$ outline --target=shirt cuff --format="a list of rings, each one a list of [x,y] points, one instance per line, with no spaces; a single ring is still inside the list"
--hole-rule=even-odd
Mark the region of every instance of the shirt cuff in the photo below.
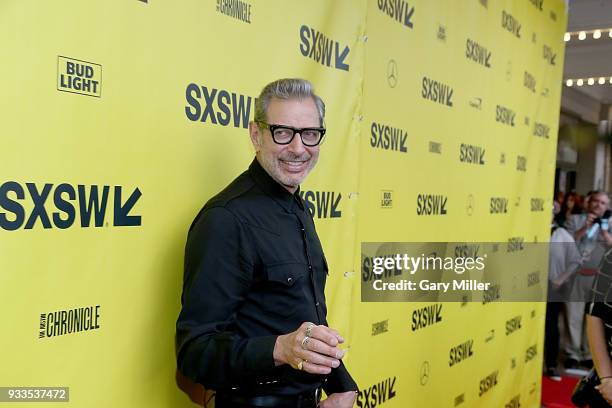
[[[358,391],[358,386],[348,372],[348,371],[341,360],[339,368],[333,369],[332,368],[332,372],[328,375],[327,380],[323,385],[323,389],[328,396],[335,393],[341,393],[351,391]]]
[[[274,335],[270,336],[263,336],[249,339],[245,352],[248,357],[246,364],[248,372],[253,373],[259,373],[272,371],[275,367],[273,355],[274,347],[278,336]]]

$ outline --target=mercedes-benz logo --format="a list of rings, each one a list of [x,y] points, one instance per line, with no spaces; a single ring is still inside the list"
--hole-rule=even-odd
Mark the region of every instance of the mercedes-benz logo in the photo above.
[[[467,215],[470,216],[473,214],[474,208],[474,196],[471,194],[468,195],[466,210]]]
[[[428,361],[424,361],[421,366],[420,369],[420,373],[419,377],[420,379],[420,384],[424,386],[425,385],[427,384],[430,376],[430,366]]]
[[[395,60],[391,59],[388,63],[387,70],[387,81],[389,85],[391,88],[395,88],[397,84],[398,78],[398,71],[397,64]]]

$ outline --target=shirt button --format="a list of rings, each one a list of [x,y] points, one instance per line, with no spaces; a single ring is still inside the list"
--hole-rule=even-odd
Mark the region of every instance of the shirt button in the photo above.
[[[293,279],[290,277],[288,279],[287,277],[287,282],[290,283],[291,283]]]
[[[319,306],[319,302],[316,302],[315,305],[316,306],[318,307]]]
[[[311,264],[310,266],[309,264],[308,267],[311,271],[312,268]]]

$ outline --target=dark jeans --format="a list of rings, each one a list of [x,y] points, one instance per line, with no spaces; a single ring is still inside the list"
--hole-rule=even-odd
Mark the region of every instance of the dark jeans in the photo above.
[[[559,349],[560,333],[558,323],[558,317],[563,307],[563,303],[557,302],[548,302],[546,310],[545,331],[545,361],[546,367],[557,367]]]

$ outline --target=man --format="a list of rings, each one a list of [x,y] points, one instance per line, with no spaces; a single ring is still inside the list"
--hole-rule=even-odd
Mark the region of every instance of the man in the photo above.
[[[190,228],[186,246],[182,308],[177,323],[177,363],[182,373],[205,386],[216,390],[215,407],[317,407],[322,387],[329,397],[318,405],[324,408],[353,406],[358,388],[342,362],[344,352],[340,347],[344,337],[327,325],[324,289],[328,268],[312,219],[299,195],[299,186],[317,163],[324,127],[325,106],[308,81],[300,79],[281,79],[265,86],[256,102],[255,119],[249,125],[250,137],[257,156],[247,170],[204,206]]]
[[[565,363],[565,368],[576,368],[581,360],[588,368],[591,359],[584,331],[584,321],[586,300],[590,298],[591,289],[597,269],[605,252],[612,244],[612,238],[607,229],[599,228],[599,222],[609,206],[609,197],[605,192],[595,191],[588,195],[587,214],[581,214],[573,215],[566,223],[567,230],[573,235],[584,262],[576,276],[570,297],[572,301],[567,303],[569,341],[565,348],[567,359]]]
[[[561,226],[554,221],[560,212],[561,207],[558,202],[554,201],[551,232],[549,258],[548,291],[548,301],[546,311],[544,359],[546,366],[545,375],[554,381],[561,381],[561,377],[557,368],[560,333],[558,321],[559,314],[561,313],[564,301],[568,301],[576,271],[581,267],[582,257],[574,241],[574,237]]]

